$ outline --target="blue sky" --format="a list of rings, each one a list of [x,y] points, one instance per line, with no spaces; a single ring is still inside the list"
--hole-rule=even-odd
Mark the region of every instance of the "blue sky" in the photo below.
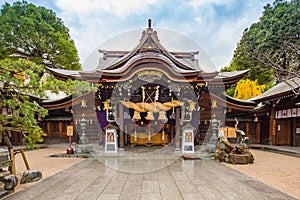
[[[92,52],[108,40],[121,34],[135,30],[139,31],[147,27],[147,22],[148,18],[152,18],[152,28],[159,30],[170,30],[183,35],[189,38],[203,49],[217,68],[219,69],[230,64],[236,46],[242,36],[243,30],[248,27],[253,23],[258,21],[262,14],[263,8],[267,3],[273,4],[273,0],[46,0],[28,0],[28,2],[54,10],[57,16],[61,18],[70,31],[71,36],[74,41],[79,53],[80,61],[86,69],[91,67],[85,65],[87,59]],[[5,2],[12,3],[16,1],[8,0],[0,0],[1,5]],[[160,38],[160,33],[158,30],[158,35]],[[164,46],[164,41],[160,41]],[[124,49],[114,49],[117,50],[126,50]],[[140,38],[137,38],[134,43]]]

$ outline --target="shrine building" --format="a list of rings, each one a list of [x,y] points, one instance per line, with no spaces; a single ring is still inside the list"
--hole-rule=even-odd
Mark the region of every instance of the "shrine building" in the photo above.
[[[148,26],[142,33],[138,44],[132,50],[124,51],[99,49],[99,64],[92,71],[79,71],[56,69],[49,69],[54,76],[61,80],[73,79],[86,81],[98,88],[97,92],[85,94],[77,97],[73,95],[62,99],[44,101],[39,104],[49,110],[49,116],[41,120],[41,126],[46,133],[45,142],[68,142],[67,125],[74,125],[74,135],[71,141],[78,142],[81,133],[80,124],[83,119],[87,122],[86,133],[90,143],[104,144],[104,130],[111,125],[117,127],[118,143],[119,148],[137,145],[173,145],[179,148],[182,135],[182,127],[189,125],[195,129],[195,144],[202,144],[206,142],[210,132],[211,119],[214,115],[221,126],[234,125],[236,117],[239,121],[239,126],[253,142],[257,142],[258,138],[257,125],[253,111],[258,102],[253,101],[241,101],[225,95],[225,91],[247,74],[248,70],[231,72],[206,72],[202,69],[196,56],[200,52],[194,51],[188,52],[168,51],[159,40],[159,33],[151,27],[151,20],[148,20]]]

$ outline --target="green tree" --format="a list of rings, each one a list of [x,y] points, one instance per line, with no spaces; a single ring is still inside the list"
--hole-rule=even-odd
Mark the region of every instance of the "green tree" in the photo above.
[[[68,95],[72,94],[77,95],[87,92],[95,91],[97,89],[90,86],[88,82],[72,80],[65,81],[57,80],[51,75],[46,78],[46,80],[41,81],[41,75],[45,71],[44,66],[25,59],[11,59],[7,58],[0,61],[0,133],[12,130],[17,131],[23,134],[28,147],[33,148],[37,147],[36,142],[41,142],[44,134],[42,130],[38,125],[38,121],[37,120],[38,116],[43,117],[47,116],[47,110],[39,106],[38,103],[39,99],[45,97],[45,91],[48,90],[55,92],[63,91]],[[2,110],[8,110],[12,112],[12,116]],[[75,91],[74,88],[75,84],[77,85]]]
[[[257,84],[266,84],[266,88],[272,87],[275,81],[280,82],[296,75],[300,67],[300,39],[299,35],[300,25],[300,0],[293,0],[289,1],[283,0],[276,0],[272,5],[268,4],[264,7],[264,11],[262,16],[258,22],[251,25],[251,27],[244,30],[243,36],[235,50],[233,58],[229,67],[223,69],[223,71],[228,71],[250,69],[250,71],[246,78],[253,80],[257,80]]]
[[[73,41],[70,37],[69,30],[64,25],[61,19],[57,17],[53,11],[42,7],[38,7],[25,1],[18,1],[11,5],[7,3],[3,4],[0,13],[0,31],[1,35],[0,40],[0,60],[14,54],[19,56],[23,56],[30,60],[48,67],[68,69],[76,70],[81,69],[81,65],[79,63],[78,53]]]

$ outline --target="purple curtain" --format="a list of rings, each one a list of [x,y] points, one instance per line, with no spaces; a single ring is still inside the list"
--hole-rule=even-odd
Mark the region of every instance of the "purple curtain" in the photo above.
[[[199,112],[197,111],[192,111],[192,118],[190,122],[190,123],[193,127],[198,128],[199,122]]]
[[[96,110],[97,117],[99,126],[102,128],[107,126],[109,123],[106,118],[106,111],[104,110],[98,111],[100,110]]]

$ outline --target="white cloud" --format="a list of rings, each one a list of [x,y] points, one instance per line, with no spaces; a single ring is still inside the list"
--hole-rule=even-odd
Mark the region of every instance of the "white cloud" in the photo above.
[[[222,5],[228,5],[232,4],[233,0],[192,0],[187,3],[191,5],[195,8],[194,9],[202,8],[200,7],[210,6],[211,4]]]
[[[142,1],[130,0],[112,0],[114,1],[108,0],[83,0],[85,1],[79,0],[74,0],[70,1],[62,0],[57,0],[57,6],[58,6],[64,10],[68,10],[70,12],[82,13],[85,14],[91,12],[101,12],[101,10],[111,12],[119,16],[129,15],[130,14],[134,12],[138,12],[143,11],[147,9],[149,5],[154,4],[158,1],[156,0],[146,0]]]
[[[243,30],[248,27],[254,22],[258,20],[267,1],[272,2],[272,0],[245,0],[241,1],[237,0],[209,0],[175,1],[148,0],[144,1],[128,0],[84,0],[74,0],[70,1],[62,0],[57,0],[56,5],[60,10],[56,12],[70,30],[70,34],[74,40],[79,52],[81,63],[85,62],[91,52],[101,44],[113,37],[122,33],[133,30],[146,28],[148,18],[153,18],[153,27],[156,29],[168,29],[182,34],[192,39],[206,51],[217,68],[228,66],[232,57],[234,50],[242,35]],[[172,40],[172,36],[167,39]],[[124,46],[122,49],[115,50],[124,50]]]

